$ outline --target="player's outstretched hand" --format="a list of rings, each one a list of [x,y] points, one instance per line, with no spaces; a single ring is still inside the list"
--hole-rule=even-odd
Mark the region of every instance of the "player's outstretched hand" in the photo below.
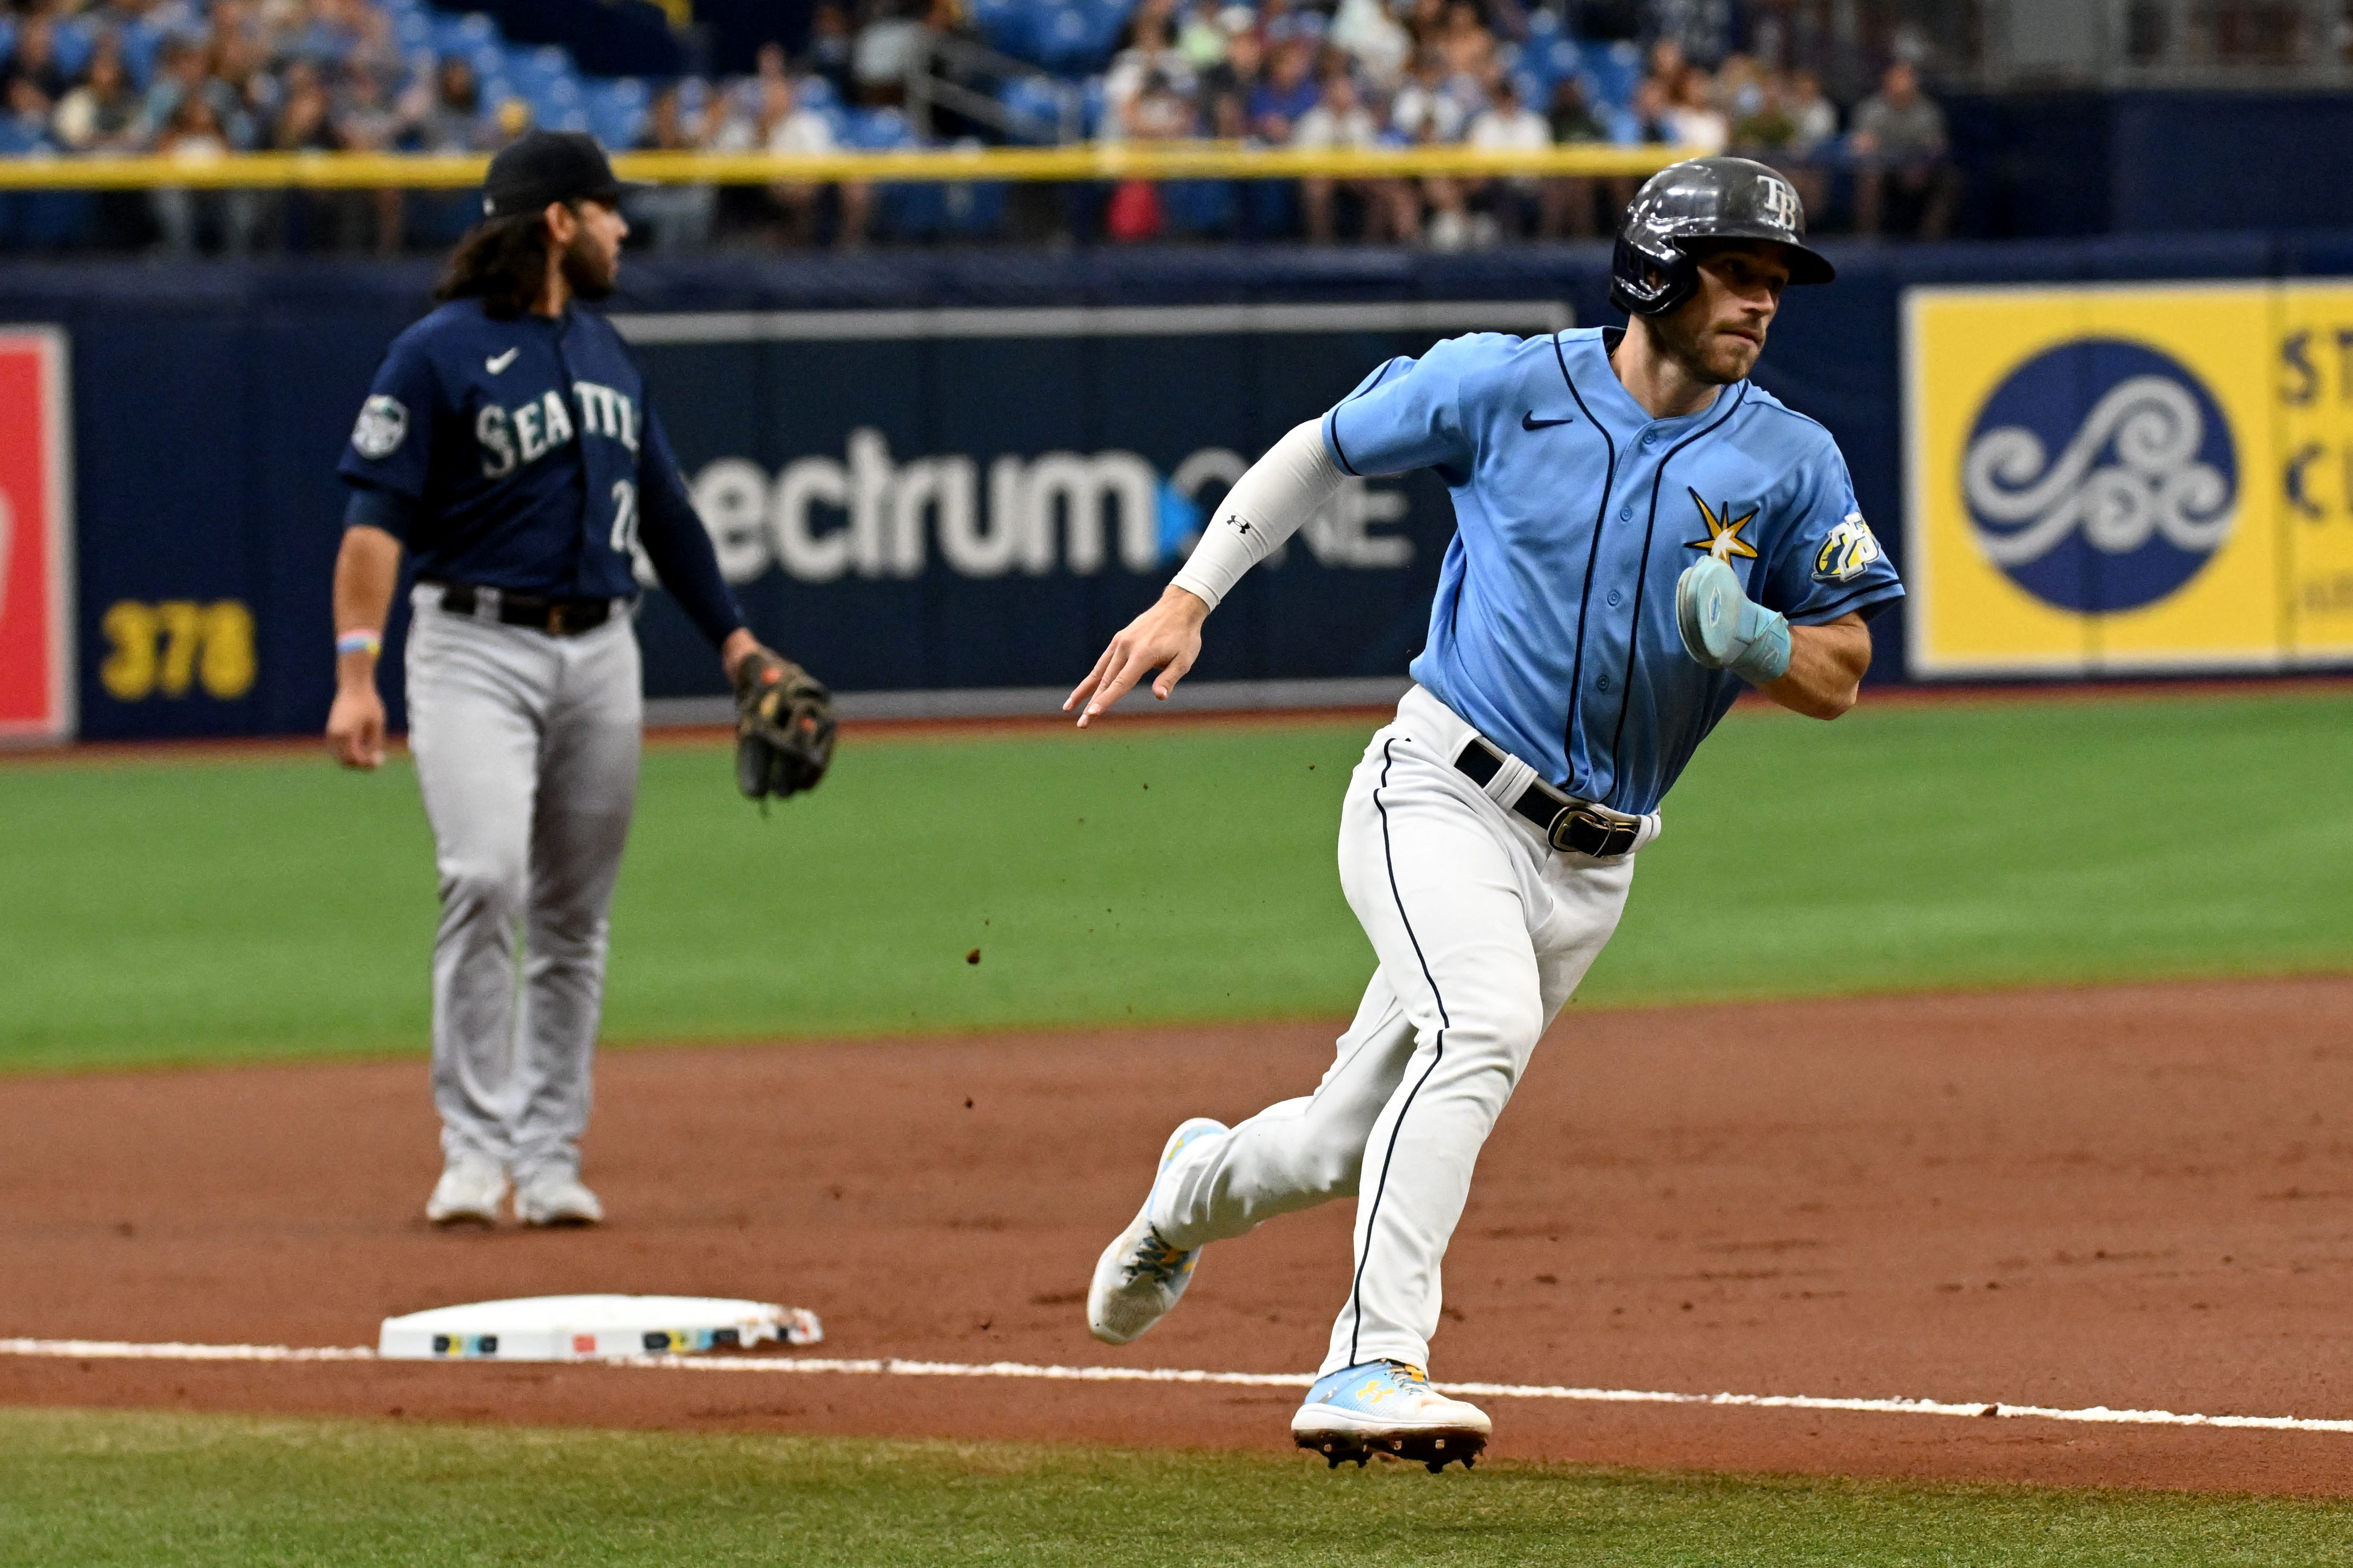
[[[326,732],[331,751],[340,764],[348,769],[373,770],[381,764],[385,756],[385,713],[382,701],[372,682],[368,685],[340,687],[332,705]]]
[[[1165,701],[1198,659],[1202,643],[1201,627],[1210,607],[1197,595],[1172,584],[1157,603],[1115,636],[1087,678],[1079,684],[1062,706],[1064,712],[1083,702],[1077,723],[1080,728],[1113,706],[1145,676],[1156,669],[1161,672],[1151,687],[1155,697]]]

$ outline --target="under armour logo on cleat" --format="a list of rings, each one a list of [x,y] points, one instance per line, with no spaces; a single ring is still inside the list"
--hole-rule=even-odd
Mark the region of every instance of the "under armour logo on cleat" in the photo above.
[[[520,353],[519,347],[511,349],[501,354],[486,359],[485,363],[486,369],[491,375],[498,375],[512,363]]]
[[[1522,425],[1524,429],[1531,432],[1574,422],[1573,416],[1552,419],[1537,419],[1531,409],[1523,416]]]

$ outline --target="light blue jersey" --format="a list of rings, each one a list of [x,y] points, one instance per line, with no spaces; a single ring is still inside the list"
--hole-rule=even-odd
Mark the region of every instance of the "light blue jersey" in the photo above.
[[[1903,595],[1902,584],[1861,516],[1844,462],[1828,431],[1746,381],[1723,388],[1708,409],[1682,418],[1652,419],[1617,379],[1608,357],[1618,329],[1583,329],[1535,339],[1481,333],[1439,342],[1424,357],[1390,360],[1324,417],[1324,444],[1345,472],[1374,476],[1430,467],[1449,484],[1459,526],[1443,560],[1426,649],[1410,665],[1412,677],[1475,726],[1571,795],[1632,814],[1651,813],[1744,685],[1736,676],[1701,667],[1684,652],[1674,622],[1677,576],[1712,547],[1730,563],[1751,598],[1799,625],[1820,625],[1858,611],[1867,617]]]

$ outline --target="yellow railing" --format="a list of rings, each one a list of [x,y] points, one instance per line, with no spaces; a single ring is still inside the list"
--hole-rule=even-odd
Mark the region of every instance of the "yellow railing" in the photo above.
[[[1387,149],[1312,151],[1205,142],[1099,142],[1034,148],[948,148],[801,155],[754,153],[641,153],[617,156],[615,166],[623,178],[668,184],[868,182],[887,183],[1221,179],[1369,178],[1445,175],[1641,176],[1691,153],[1684,148],[1572,144],[1529,152],[1484,151],[1460,145]],[[253,188],[461,188],[480,185],[488,160],[482,157],[316,153],[261,153],[199,158],[147,156],[0,158],[0,189]]]

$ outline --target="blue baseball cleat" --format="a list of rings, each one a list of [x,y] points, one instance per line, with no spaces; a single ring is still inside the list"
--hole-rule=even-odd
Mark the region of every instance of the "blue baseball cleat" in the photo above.
[[[1088,1292],[1088,1323],[1092,1335],[1111,1344],[1127,1344],[1144,1333],[1170,1310],[1184,1292],[1196,1268],[1199,1249],[1177,1250],[1163,1240],[1150,1225],[1151,1204],[1160,1179],[1181,1151],[1198,1139],[1227,1132],[1224,1123],[1200,1117],[1180,1123],[1164,1147],[1153,1188],[1133,1223],[1100,1255]]]
[[[1422,1369],[1394,1361],[1378,1361],[1346,1368],[1318,1379],[1293,1419],[1292,1429],[1297,1446],[1324,1455],[1332,1468],[1349,1458],[1361,1467],[1374,1455],[1422,1463],[1434,1474],[1457,1458],[1469,1469],[1486,1445],[1493,1428],[1489,1417],[1475,1406],[1433,1391]]]

